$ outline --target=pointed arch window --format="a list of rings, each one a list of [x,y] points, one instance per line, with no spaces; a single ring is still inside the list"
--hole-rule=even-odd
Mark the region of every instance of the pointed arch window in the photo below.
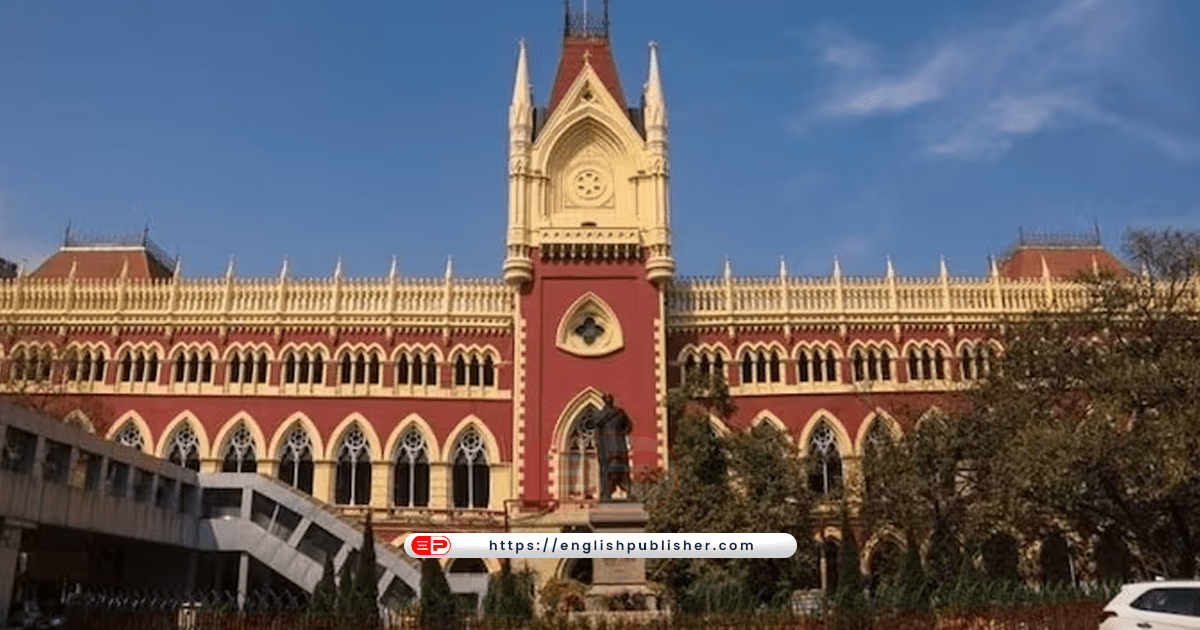
[[[116,436],[115,441],[124,446],[130,447],[144,452],[145,448],[145,440],[142,432],[138,426],[132,421],[128,421]]]
[[[185,423],[173,433],[168,453],[168,460],[176,464],[198,472],[200,467],[199,441],[194,431],[189,424]]]
[[[838,449],[836,436],[832,428],[826,421],[822,420],[811,434],[808,445],[809,475],[810,488],[816,493],[824,495],[832,493],[842,488],[843,475],[841,454]]]
[[[960,359],[960,371],[962,380],[974,380],[974,359],[970,347],[964,345],[961,350]]]
[[[741,382],[744,384],[748,384],[754,382],[754,362],[751,353],[747,352],[743,356],[741,364]]]
[[[853,371],[855,381],[861,381],[866,380],[866,360],[861,349],[855,349],[853,355]]]
[[[409,428],[401,438],[397,453],[396,464],[394,469],[393,504],[401,507],[425,507],[429,505],[429,467],[428,450],[424,436],[414,428]]]
[[[453,499],[455,508],[485,508],[489,506],[490,490],[490,472],[482,438],[478,431],[472,428],[467,431],[459,440],[454,452],[453,467]]]
[[[285,483],[309,494],[313,492],[313,451],[311,439],[304,427],[296,426],[290,430],[285,439],[281,448],[278,472],[278,478]]]
[[[244,424],[240,424],[232,433],[225,450],[222,466],[222,472],[245,473],[257,472],[257,463],[255,442],[249,430]]]
[[[597,437],[594,422],[594,414],[598,411],[594,405],[588,405],[576,418],[568,435],[563,456],[562,471],[562,485],[564,497],[577,500],[597,499],[599,491],[599,465]]]
[[[364,433],[358,426],[354,426],[344,436],[338,449],[335,488],[335,502],[344,505],[368,505],[370,501],[371,477],[371,464],[369,454],[369,443]]]
[[[467,385],[467,364],[463,356],[459,355],[454,363],[455,385]]]

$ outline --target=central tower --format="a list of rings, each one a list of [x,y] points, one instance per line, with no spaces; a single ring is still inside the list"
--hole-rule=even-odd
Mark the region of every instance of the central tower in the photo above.
[[[602,393],[612,393],[635,423],[629,442],[635,471],[666,465],[664,285],[674,277],[669,224],[667,121],[656,44],[650,44],[648,74],[638,107],[627,106],[609,37],[609,2],[602,2],[602,13],[574,10],[567,0],[562,51],[546,107],[535,107],[526,46],[520,43],[509,121],[509,219],[503,277],[517,292],[519,308],[514,395],[514,451],[521,497],[564,500],[568,485],[574,498],[588,498],[587,470],[568,473],[564,467],[579,465],[578,453],[569,457],[579,418],[589,406],[600,407]]]

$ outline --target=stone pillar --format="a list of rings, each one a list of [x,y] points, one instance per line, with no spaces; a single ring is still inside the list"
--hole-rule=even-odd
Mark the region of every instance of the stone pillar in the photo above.
[[[371,481],[371,494],[369,505],[376,508],[385,508],[390,507],[392,498],[390,493],[392,477],[391,461],[371,461],[372,470]]]
[[[449,509],[453,506],[451,470],[451,464],[439,462],[430,462],[430,508],[437,509]]]
[[[239,555],[239,562],[237,592],[237,606],[239,611],[244,610],[248,587],[249,571],[249,555],[244,552]]]
[[[592,585],[587,594],[587,609],[597,611],[606,610],[603,598],[625,592],[640,594],[645,597],[647,610],[657,610],[656,598],[645,584],[645,559],[640,557],[597,558],[593,558]],[[593,530],[599,535],[621,533],[643,533],[649,517],[642,504],[631,502],[601,502],[588,516]]]
[[[333,489],[333,478],[335,462],[320,460],[314,460],[313,467],[313,497],[332,505],[334,496]]]
[[[19,569],[19,560],[21,539],[23,530],[18,526],[6,523],[0,527],[0,620],[7,620],[10,613],[10,604],[14,603],[14,599]]]

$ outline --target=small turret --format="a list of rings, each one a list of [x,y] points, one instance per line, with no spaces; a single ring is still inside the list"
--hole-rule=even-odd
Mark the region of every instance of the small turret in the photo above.
[[[667,119],[666,108],[660,73],[657,42],[651,42],[649,48],[649,66],[648,77],[643,94],[643,114],[647,141],[652,143],[665,141],[667,126]]]

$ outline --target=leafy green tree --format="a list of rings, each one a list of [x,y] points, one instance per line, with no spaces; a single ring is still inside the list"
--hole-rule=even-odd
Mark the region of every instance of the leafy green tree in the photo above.
[[[838,589],[834,597],[834,603],[835,607],[844,611],[859,611],[864,605],[863,581],[860,569],[860,557],[854,529],[851,524],[849,508],[844,502],[841,511],[841,542],[838,558]]]
[[[336,573],[330,555],[325,556],[322,575],[315,588],[310,601],[310,609],[317,613],[333,613],[337,608],[338,592],[335,577]]]
[[[751,532],[774,531],[792,533],[800,541],[811,537],[811,499],[800,463],[786,437],[763,422],[752,431],[735,431],[727,437],[716,433],[709,417],[727,419],[734,409],[723,377],[692,371],[668,398],[668,416],[673,437],[670,469],[639,497],[650,510],[649,532]],[[804,551],[789,559],[667,559],[650,564],[655,580],[662,583],[684,611],[735,610],[766,605],[785,605],[804,574],[805,563],[812,560]]]
[[[483,603],[484,613],[488,617],[505,621],[510,626],[516,623],[526,621],[533,617],[536,579],[533,571],[525,570],[516,572],[512,570],[510,561],[504,560],[500,571],[489,578],[489,587]]]
[[[338,613],[346,615],[356,613],[360,606],[360,597],[355,580],[355,573],[352,559],[347,559],[340,572],[338,580],[338,592],[336,609]]]
[[[431,558],[425,558],[421,564],[421,586],[418,625],[421,630],[452,630],[458,627],[458,607],[439,562]]]

